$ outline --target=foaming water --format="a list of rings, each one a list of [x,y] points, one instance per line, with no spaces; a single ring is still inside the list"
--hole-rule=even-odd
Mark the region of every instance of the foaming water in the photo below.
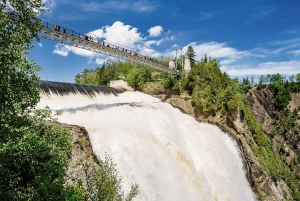
[[[242,159],[232,139],[215,126],[195,121],[191,116],[182,113],[170,105],[150,96],[137,92],[125,92],[117,96],[111,95],[98,95],[91,99],[85,96],[71,94],[63,96],[41,94],[41,100],[37,108],[42,108],[48,105],[52,110],[58,113],[57,117],[60,122],[84,126],[89,133],[94,152],[102,158],[108,153],[117,165],[119,175],[123,177],[123,185],[126,193],[129,189],[132,182],[139,184],[140,192],[135,200],[141,200],[150,201],[154,200],[165,201],[216,201],[247,201],[256,200],[247,181],[243,168]]]

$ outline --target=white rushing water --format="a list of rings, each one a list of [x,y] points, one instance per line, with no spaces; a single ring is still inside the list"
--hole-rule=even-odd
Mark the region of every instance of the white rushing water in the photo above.
[[[247,201],[256,200],[247,181],[243,168],[243,163],[235,143],[230,137],[215,126],[195,121],[191,116],[184,114],[170,105],[150,96],[137,92],[125,92],[118,96],[110,95],[106,96],[100,95],[93,99],[80,95],[56,96],[57,95],[48,96],[43,94],[37,108],[48,106],[54,111],[58,113],[57,117],[60,122],[84,126],[88,130],[92,144],[94,152],[104,160],[105,152],[110,155],[115,163],[120,175],[123,179],[124,189],[126,193],[133,182],[139,184],[140,192],[135,200],[151,201],[155,200],[164,201],[230,201]]]

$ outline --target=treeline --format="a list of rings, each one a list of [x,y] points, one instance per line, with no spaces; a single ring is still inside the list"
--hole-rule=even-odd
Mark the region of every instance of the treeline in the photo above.
[[[98,67],[94,69],[84,69],[81,73],[76,75],[75,82],[79,84],[86,84],[98,86],[109,86],[110,80],[125,79],[130,86],[137,90],[139,90],[143,88],[147,82],[153,82],[158,81],[167,89],[178,91],[179,89],[179,84],[178,79],[173,78],[172,76],[166,73],[161,73],[147,67],[132,63],[119,61],[120,62],[110,62],[110,61],[103,64],[102,67]],[[166,62],[165,60],[161,62]]]
[[[275,99],[275,106],[280,110],[282,110],[286,108],[289,103],[291,99],[291,93],[298,93],[300,90],[300,72],[299,74],[290,76],[287,80],[286,77],[279,74],[275,74],[271,75],[269,74],[264,76],[264,75],[260,76],[259,81],[257,86],[259,88],[257,89],[268,88],[274,93]]]
[[[258,83],[254,83],[254,77],[248,78],[250,77],[243,78],[241,82],[241,85],[247,88],[251,88],[253,86],[257,86],[258,89],[262,89],[267,88],[271,90],[274,94],[275,98],[275,105],[277,109],[281,110],[285,109],[291,99],[291,93],[296,93],[300,92],[300,73],[296,75],[292,75],[287,78],[284,76],[277,73],[278,74],[273,74],[261,75],[259,78]]]

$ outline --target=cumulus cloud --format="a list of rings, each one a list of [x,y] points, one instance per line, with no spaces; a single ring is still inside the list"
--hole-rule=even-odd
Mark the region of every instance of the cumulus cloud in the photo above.
[[[135,48],[136,44],[140,42],[144,39],[141,37],[141,33],[138,33],[138,29],[129,25],[125,25],[125,24],[119,21],[117,21],[111,26],[106,26],[99,29],[91,32],[88,34],[92,34],[101,38],[104,38],[109,41],[113,41],[115,43],[132,48]]]
[[[291,75],[299,73],[300,63],[300,61],[295,60],[293,61],[273,62],[269,62],[259,63],[258,65],[252,66],[248,65],[230,66],[226,66],[222,68],[227,73],[232,76],[238,76],[259,75],[263,75],[279,73],[280,74]]]
[[[163,27],[159,26],[153,26],[155,27],[151,27],[148,31],[150,35],[150,37],[156,37],[161,35],[163,31]]]
[[[68,56],[68,55],[70,51],[70,46],[62,45],[64,44],[58,44],[55,46],[55,50],[52,52],[55,54],[57,54],[61,56],[65,56],[64,57]]]

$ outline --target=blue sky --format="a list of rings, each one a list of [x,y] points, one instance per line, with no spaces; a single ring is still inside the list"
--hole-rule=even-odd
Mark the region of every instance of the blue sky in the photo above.
[[[255,76],[278,73],[289,75],[300,73],[300,0],[230,0],[226,1],[220,0],[211,1],[205,0],[191,0],[186,2],[178,0],[106,0],[102,1],[90,0],[43,0],[51,10],[49,14],[42,14],[41,19],[47,19],[61,25],[78,31],[84,34],[90,33],[109,40],[132,48],[147,55],[158,57],[162,56],[174,58],[176,49],[183,48],[184,53],[190,44],[196,52],[196,59],[199,60],[206,54],[221,61],[222,69],[232,77]],[[75,75],[79,73],[85,68],[95,68],[110,58],[103,55],[72,47],[66,46],[42,39],[39,44],[37,41],[29,56],[43,68],[39,73],[41,79],[59,81],[73,82]],[[51,14],[65,20],[61,21],[51,15]]]

